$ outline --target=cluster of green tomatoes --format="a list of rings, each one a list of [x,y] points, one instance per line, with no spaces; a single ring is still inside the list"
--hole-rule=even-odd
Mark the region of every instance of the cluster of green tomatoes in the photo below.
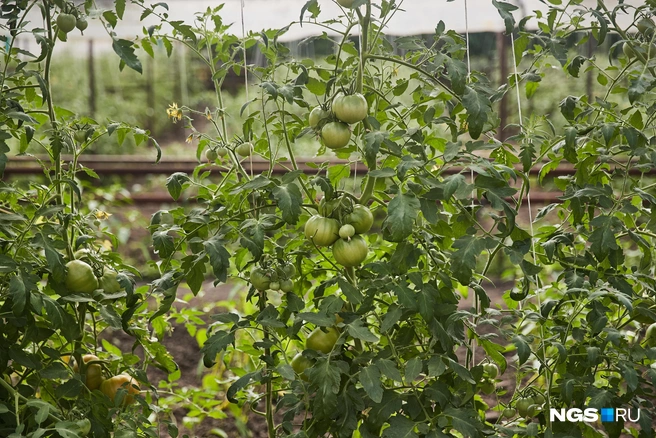
[[[335,150],[343,148],[349,143],[351,136],[350,124],[358,123],[366,118],[368,114],[368,103],[366,99],[362,94],[358,93],[347,95],[340,92],[334,97],[331,107],[332,112],[323,106],[316,107],[309,113],[309,126],[319,133],[324,145],[328,148]]]
[[[348,268],[358,266],[366,259],[368,252],[368,244],[361,235],[371,229],[374,219],[372,214],[368,207],[359,204],[353,205],[349,199],[343,197],[331,200],[322,199],[319,206],[319,214],[311,216],[305,224],[304,232],[307,239],[318,247],[325,247],[332,246],[332,251],[336,262]]]
[[[76,28],[82,32],[87,29],[88,23],[85,16],[80,13],[72,4],[66,4],[67,8],[61,11],[57,17],[56,20],[57,29],[65,35],[69,33]]]

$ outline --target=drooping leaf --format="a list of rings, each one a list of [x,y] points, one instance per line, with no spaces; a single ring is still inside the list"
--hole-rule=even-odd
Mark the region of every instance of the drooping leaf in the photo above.
[[[403,240],[412,234],[413,227],[421,206],[420,201],[412,194],[407,193],[398,195],[388,203],[388,216],[383,223],[383,227],[388,233],[390,241],[398,242]]]

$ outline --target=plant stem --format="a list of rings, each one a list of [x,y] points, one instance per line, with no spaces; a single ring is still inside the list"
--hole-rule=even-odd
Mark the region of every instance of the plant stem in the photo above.
[[[273,389],[271,377],[266,375],[269,371],[266,362],[263,370],[263,374],[267,380],[266,383],[266,396],[265,403],[266,407],[265,411],[268,433],[268,438],[275,438],[275,426],[273,416]],[[266,307],[266,291],[260,291],[259,303],[260,313],[264,311]],[[270,336],[268,327],[263,327],[263,338],[265,342],[269,340]],[[270,357],[271,353],[271,349],[268,346],[265,350],[265,357]]]

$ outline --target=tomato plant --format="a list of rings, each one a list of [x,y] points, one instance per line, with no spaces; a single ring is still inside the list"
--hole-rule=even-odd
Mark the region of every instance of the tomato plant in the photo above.
[[[140,394],[140,388],[138,383],[132,376],[125,374],[121,374],[103,381],[100,386],[100,391],[110,399],[113,403],[117,403],[126,406],[132,404],[135,400],[134,396]]]
[[[145,307],[146,295],[159,295],[147,286],[136,287],[135,278],[141,272],[125,262],[115,249],[120,244],[103,203],[98,203],[86,180],[99,178],[95,172],[81,164],[82,155],[95,149],[99,140],[108,137],[120,144],[129,135],[136,144],[150,143],[160,152],[156,140],[145,130],[119,121],[105,120],[101,122],[62,107],[52,89],[52,83],[72,80],[52,72],[53,59],[67,42],[67,35],[75,29],[84,30],[88,24],[85,17],[101,21],[121,66],[141,71],[141,63],[135,54],[136,42],[122,39],[112,30],[122,18],[126,3],[118,1],[104,7],[100,15],[92,2],[71,2],[63,0],[3,1],[0,25],[0,163],[0,305],[3,314],[0,323],[0,436],[67,436],[153,436],[159,427],[151,422],[153,395],[150,390],[144,394],[144,403],[125,410],[118,408],[99,392],[104,372],[118,373],[130,368],[138,380],[148,382],[147,369],[153,364],[172,373],[176,367],[169,354],[150,331],[158,309]],[[43,171],[39,179],[3,178],[9,153],[31,158]],[[128,335],[134,346],[123,351],[107,341],[109,331]],[[138,347],[148,352],[140,357],[132,353]],[[22,45],[21,41],[31,41],[37,44]]]
[[[199,294],[207,274],[218,283],[238,283],[247,289],[241,309],[215,315],[202,348],[204,365],[223,368],[238,361],[239,365],[222,373],[231,382],[226,399],[242,408],[259,402],[269,436],[357,436],[365,438],[403,436],[593,436],[650,435],[653,428],[646,401],[654,397],[656,351],[650,342],[638,342],[646,326],[655,322],[653,242],[655,114],[652,4],[610,8],[601,0],[593,8],[579,2],[550,7],[518,21],[518,7],[506,2],[494,2],[511,48],[512,70],[499,84],[484,73],[470,69],[468,40],[439,21],[429,38],[403,37],[394,40],[401,51],[393,52],[384,28],[400,11],[401,2],[340,1],[339,16],[327,16],[316,0],[307,1],[296,24],[333,30],[335,50],[325,58],[297,60],[280,40],[286,29],[236,37],[222,21],[219,8],[198,14],[196,24],[183,27],[160,14],[163,23],[148,30],[151,43],[165,37],[164,23],[175,29],[170,36],[199,56],[214,86],[217,108],[209,114],[223,114],[223,87],[228,71],[246,69],[257,86],[241,108],[243,126],[233,131],[218,117],[203,127],[193,117],[207,113],[185,106],[168,108],[171,119],[184,121],[198,143],[197,158],[209,146],[229,149],[221,174],[209,176],[203,163],[192,173],[171,175],[166,186],[175,200],[186,192],[199,202],[199,209],[155,213],[150,227],[161,277],[152,287],[166,291],[160,302],[163,313],[174,304],[180,284]],[[644,408],[639,425],[603,424],[601,432],[587,423],[565,424],[550,421],[549,409],[587,406]],[[532,109],[545,98],[543,81],[549,76],[572,82],[590,71],[590,91],[558,96],[549,115]],[[493,395],[497,376],[508,373],[516,377],[506,390],[514,413],[492,423],[486,413],[504,410]],[[304,357],[314,362],[303,370],[308,381],[296,378],[294,359],[310,329]],[[248,140],[250,157],[266,168],[253,175],[234,149]],[[303,169],[298,160],[300,138],[316,146],[316,155]],[[610,64],[603,64],[584,49],[589,45],[609,44]],[[534,209],[538,187],[554,191],[557,201]],[[264,65],[243,65],[244,51],[256,47],[263,55]],[[502,122],[497,106],[511,97],[517,111]],[[295,266],[293,284],[285,284],[284,266]],[[493,276],[509,281],[500,298]],[[333,44],[326,34],[312,39]],[[281,290],[267,291],[273,282]]]

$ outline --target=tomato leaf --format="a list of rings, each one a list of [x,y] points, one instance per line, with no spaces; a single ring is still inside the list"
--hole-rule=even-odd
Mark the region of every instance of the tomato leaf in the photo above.
[[[201,353],[203,354],[203,361],[206,367],[210,367],[214,364],[217,354],[226,349],[230,344],[234,344],[235,340],[234,332],[221,331],[217,331],[210,336],[205,342],[205,343],[201,349]]]
[[[253,380],[258,381],[261,376],[261,371],[257,371],[246,374],[235,381],[229,388],[226,394],[227,399],[232,403],[239,403],[235,397],[235,396],[239,391],[247,386]]]
[[[124,39],[114,39],[113,42],[112,47],[115,52],[126,65],[130,68],[142,74],[142,65],[138,58],[135,54],[135,50],[132,42]]]
[[[397,415],[389,419],[390,427],[386,429],[383,433],[383,438],[417,438],[418,436],[414,431],[415,423],[406,417],[401,415]]]
[[[378,343],[379,339],[376,335],[371,332],[368,328],[364,326],[362,321],[358,319],[351,323],[347,325],[349,335],[356,339],[360,339],[366,342]]]
[[[230,266],[230,254],[225,247],[223,241],[217,237],[212,238],[204,243],[205,250],[209,256],[210,263],[214,274],[217,279],[213,285],[217,285],[220,281],[224,283],[227,281],[228,270]]]
[[[412,194],[407,193],[398,195],[389,202],[388,209],[388,216],[383,223],[383,227],[388,233],[387,239],[394,242],[399,242],[405,239],[411,235],[415,221],[421,206],[419,200]]]
[[[379,369],[376,365],[369,365],[361,370],[359,374],[359,379],[364,389],[374,403],[379,403],[382,401],[383,393],[383,389],[381,383],[381,373]]]
[[[491,103],[488,97],[468,86],[467,85],[462,101],[463,105],[467,111],[468,114],[467,121],[469,128],[469,133],[473,139],[478,139],[482,133],[484,126],[488,119],[488,113],[491,113]]]
[[[298,187],[294,182],[276,187],[272,191],[274,197],[278,203],[278,207],[282,212],[282,218],[290,225],[296,224],[301,214],[302,196]]]

